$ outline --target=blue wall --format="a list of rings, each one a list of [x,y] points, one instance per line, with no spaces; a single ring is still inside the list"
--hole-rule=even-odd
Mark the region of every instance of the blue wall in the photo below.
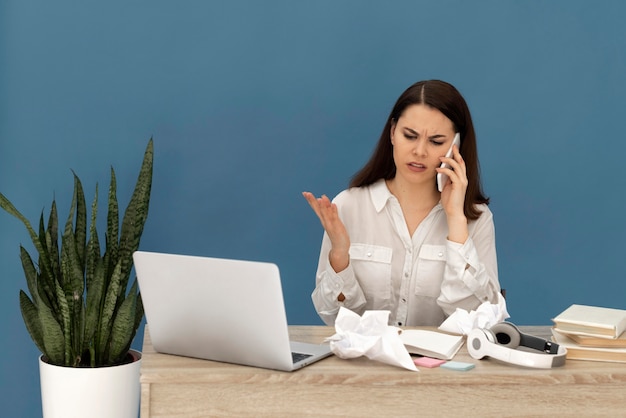
[[[497,231],[500,281],[507,290],[511,320],[521,324],[544,324],[572,302],[625,308],[626,282],[623,271],[625,223],[623,115],[626,105],[626,3],[619,1],[395,1],[383,2],[343,1],[134,1],[127,2],[4,0],[0,2],[0,190],[34,222],[55,196],[64,217],[71,198],[72,168],[82,179],[89,200],[97,181],[105,191],[111,165],[117,170],[120,201],[128,200],[147,140],[154,136],[156,155],[151,209],[141,249],[277,262],[281,269],[290,324],[321,324],[310,301],[322,229],[300,193],[305,190],[336,195],[369,155],[395,99],[408,85],[420,79],[440,78],[454,83],[465,96],[475,117],[485,189],[492,199]],[[18,291],[25,286],[18,259],[18,243],[29,244],[28,235],[16,219],[0,213],[1,356],[0,405],[3,416],[39,416],[40,410],[37,352],[24,329],[18,306]]]

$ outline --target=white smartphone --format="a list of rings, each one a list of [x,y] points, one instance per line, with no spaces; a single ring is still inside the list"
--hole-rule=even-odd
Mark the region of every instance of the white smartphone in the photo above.
[[[437,185],[439,192],[442,192],[445,185],[447,182],[448,178],[447,174],[439,173],[437,175]],[[452,153],[454,145],[460,146],[460,134],[456,133],[451,145],[445,156],[448,158],[452,156]],[[448,168],[449,166],[448,164],[442,163],[440,167],[444,168]]]

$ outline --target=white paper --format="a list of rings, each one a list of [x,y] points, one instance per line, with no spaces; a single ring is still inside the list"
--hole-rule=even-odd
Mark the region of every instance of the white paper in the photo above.
[[[332,352],[337,356],[344,359],[354,358],[364,356],[370,359],[414,371],[418,371],[410,355],[399,336],[399,328],[388,325],[389,311],[377,311],[373,310],[367,311],[361,316],[342,306],[335,321],[336,334],[328,338]]]
[[[510,317],[506,308],[506,301],[502,295],[498,293],[498,304],[493,304],[486,302],[482,303],[476,310],[468,311],[458,308],[439,326],[439,329],[449,332],[466,335],[474,328],[487,329],[496,324],[505,320]]]

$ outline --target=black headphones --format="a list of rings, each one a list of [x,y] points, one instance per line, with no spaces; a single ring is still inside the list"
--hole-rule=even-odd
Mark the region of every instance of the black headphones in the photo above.
[[[487,356],[511,364],[534,368],[550,368],[564,365],[567,352],[566,348],[543,338],[524,334],[513,324],[508,322],[501,322],[488,329],[474,329],[468,334],[467,343],[468,352],[475,359],[481,359]],[[540,353],[535,353],[528,351],[518,350],[517,347],[527,347]]]

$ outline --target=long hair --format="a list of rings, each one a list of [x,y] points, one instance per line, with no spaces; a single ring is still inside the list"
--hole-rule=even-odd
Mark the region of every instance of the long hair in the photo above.
[[[369,161],[351,178],[350,187],[361,187],[370,185],[381,179],[389,180],[394,178],[396,174],[396,168],[393,157],[393,147],[391,142],[390,133],[392,124],[398,120],[408,106],[422,104],[438,110],[452,121],[455,132],[459,132],[461,139],[460,152],[466,164],[468,181],[464,206],[464,214],[470,220],[478,219],[481,213],[475,206],[479,204],[488,204],[490,199],[483,194],[480,178],[480,170],[477,151],[476,138],[470,111],[464,99],[455,87],[448,83],[438,80],[428,80],[415,83],[403,92],[396,102],[386,122],[377,145]]]

